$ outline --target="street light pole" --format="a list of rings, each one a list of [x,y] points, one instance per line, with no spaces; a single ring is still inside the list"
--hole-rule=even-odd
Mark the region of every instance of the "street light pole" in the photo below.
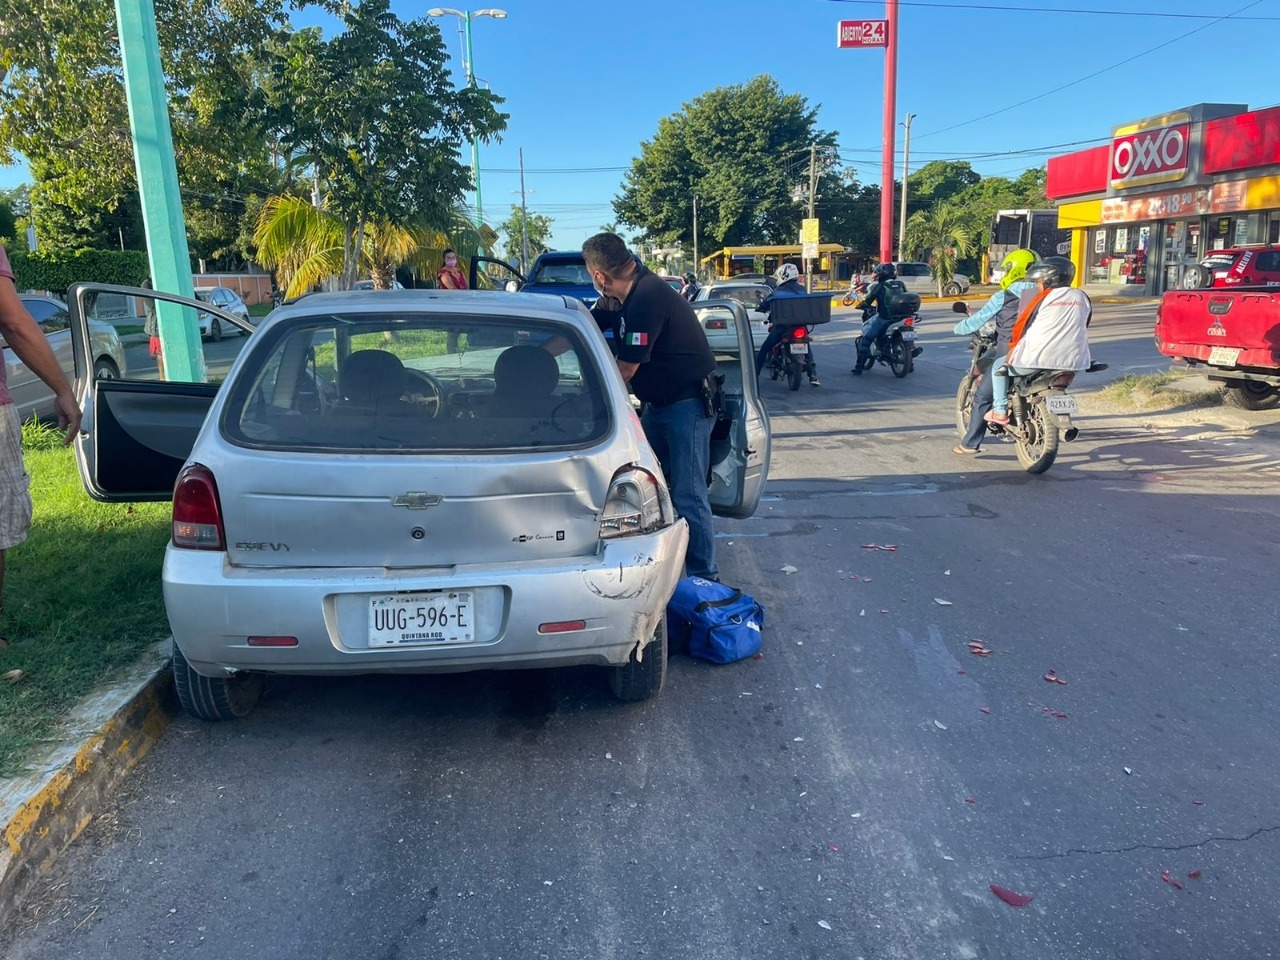
[[[465,67],[467,87],[474,87],[476,83],[473,64],[472,27],[473,19],[486,16],[501,20],[507,17],[507,11],[495,8],[488,8],[475,11],[462,11],[451,8],[434,7],[427,11],[430,17],[440,17],[449,15],[458,17],[464,23]],[[475,223],[478,230],[483,227],[483,211],[478,137],[473,134],[471,142],[472,169],[475,197]]]
[[[905,130],[903,169],[899,221],[899,234],[898,257],[899,261],[907,260],[905,248],[905,234],[907,218],[907,200],[911,120],[916,116],[907,112],[904,124]]]

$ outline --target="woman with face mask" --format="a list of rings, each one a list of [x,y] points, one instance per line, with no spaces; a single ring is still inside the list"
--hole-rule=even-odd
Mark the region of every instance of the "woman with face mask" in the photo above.
[[[439,287],[443,289],[464,290],[468,288],[467,280],[459,265],[456,253],[451,249],[447,249],[444,253],[444,264],[438,274],[437,278]]]

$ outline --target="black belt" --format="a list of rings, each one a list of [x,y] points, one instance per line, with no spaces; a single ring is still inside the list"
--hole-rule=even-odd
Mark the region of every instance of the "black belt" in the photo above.
[[[696,399],[700,399],[702,395],[703,384],[699,382],[682,391],[673,397],[660,400],[655,400],[647,401],[648,405],[656,409],[661,409],[682,401]]]

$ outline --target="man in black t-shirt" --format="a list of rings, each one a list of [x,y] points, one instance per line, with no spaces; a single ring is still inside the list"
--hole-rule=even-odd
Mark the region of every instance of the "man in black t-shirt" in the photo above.
[[[621,375],[645,406],[642,421],[648,439],[668,476],[674,506],[689,524],[690,537],[685,566],[687,575],[718,579],[708,486],[712,417],[706,386],[716,367],[714,355],[692,306],[666,282],[639,263],[618,236],[603,232],[588,239],[582,247],[587,267],[602,298],[611,296],[621,302],[616,358]]]

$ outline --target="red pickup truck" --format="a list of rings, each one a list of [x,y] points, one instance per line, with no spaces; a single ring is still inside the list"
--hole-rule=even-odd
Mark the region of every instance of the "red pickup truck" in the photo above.
[[[1210,380],[1222,382],[1224,402],[1248,410],[1268,409],[1280,403],[1280,288],[1174,290],[1164,294],[1157,310],[1155,340],[1158,351],[1169,357],[1184,360],[1190,365],[1203,365]]]

